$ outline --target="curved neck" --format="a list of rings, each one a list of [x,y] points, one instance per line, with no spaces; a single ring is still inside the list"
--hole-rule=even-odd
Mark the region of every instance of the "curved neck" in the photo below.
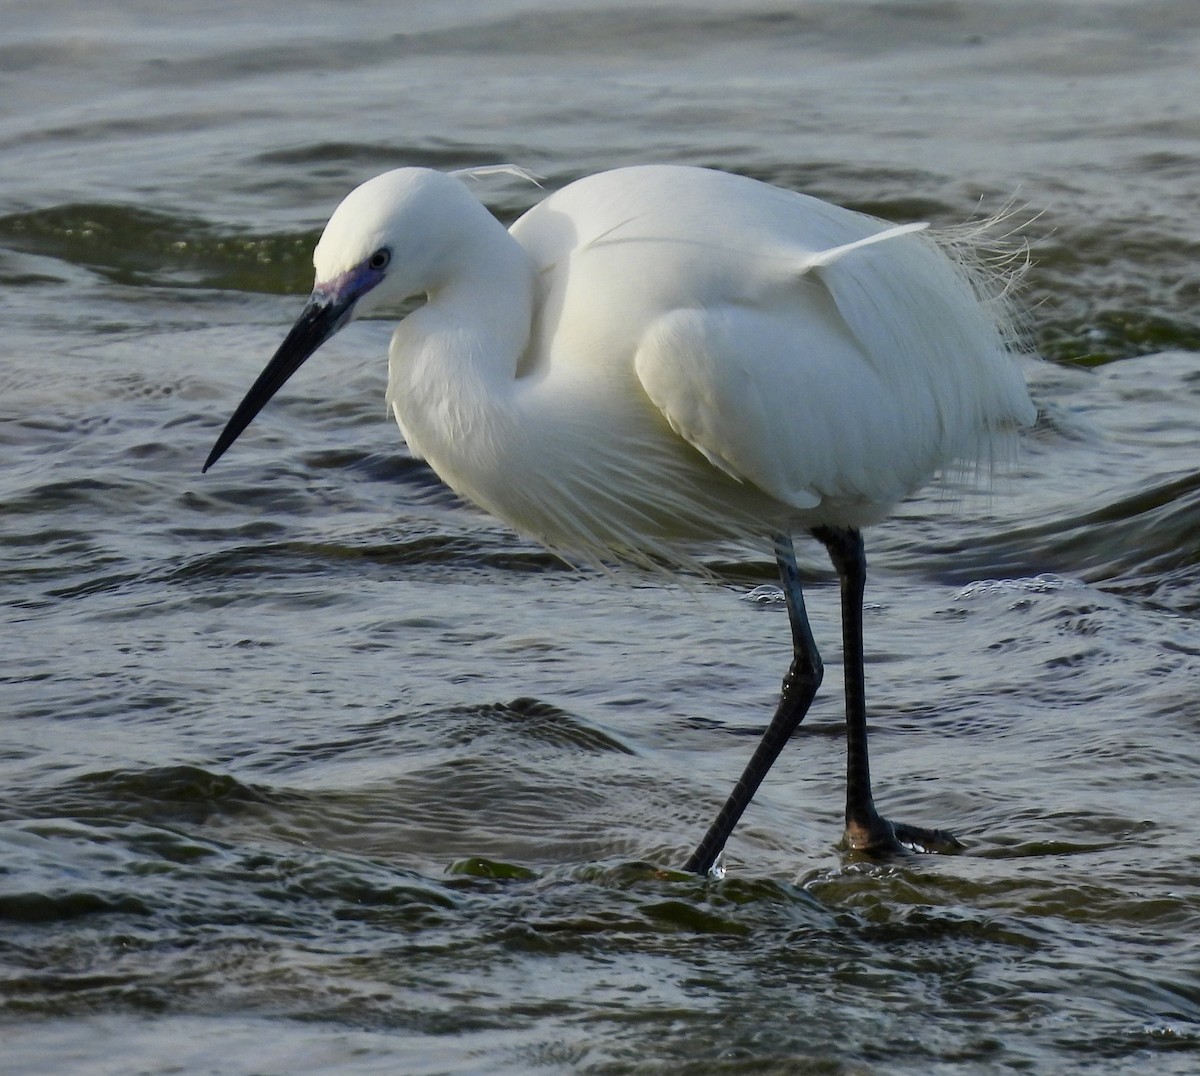
[[[528,253],[489,213],[463,242],[450,272],[427,293],[427,302],[398,325],[390,347],[388,400],[414,453],[434,462],[463,454],[471,437],[494,426],[513,390],[521,358],[529,345],[533,323],[537,274]]]
[[[472,366],[505,378],[515,377],[518,362],[529,342],[534,316],[536,273],[527,251],[491,216],[485,242],[473,243],[456,270],[439,286],[428,291],[426,305],[413,316],[423,315],[417,327],[429,333],[448,334],[472,346]],[[477,239],[485,239],[482,228]]]

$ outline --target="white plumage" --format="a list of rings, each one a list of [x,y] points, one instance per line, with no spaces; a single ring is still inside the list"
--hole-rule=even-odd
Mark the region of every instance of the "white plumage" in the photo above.
[[[425,302],[398,325],[390,346],[388,400],[411,449],[460,494],[553,548],[595,561],[694,566],[692,547],[715,540],[762,541],[806,529],[826,538],[876,522],[940,470],[966,461],[992,458],[1015,429],[1036,414],[1006,343],[1003,302],[917,225],[898,226],[743,177],[698,168],[644,165],[592,175],[549,195],[506,231],[457,176],[407,167],[374,178],[351,193],[335,211],[315,252],[316,289],[298,323],[228,425],[209,459],[211,465],[305,357],[355,315],[423,295]],[[795,636],[803,610],[797,583],[792,622]]]
[[[779,529],[875,523],[943,466],[994,451],[994,441],[1034,414],[1023,384],[994,320],[975,297],[969,277],[924,235],[749,179],[704,169],[651,165],[592,175],[548,197],[505,232],[457,177],[407,168],[375,178],[353,192],[336,211],[315,253],[319,288],[390,244],[395,268],[359,302],[359,311],[425,292],[429,302],[399,325],[390,350],[389,402],[413,452],[425,458],[450,486],[526,534],[589,559],[680,559],[679,541],[762,537]]]

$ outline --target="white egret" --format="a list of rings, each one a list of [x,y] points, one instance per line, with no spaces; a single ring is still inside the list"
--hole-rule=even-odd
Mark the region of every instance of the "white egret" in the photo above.
[[[593,561],[694,569],[697,542],[772,540],[789,613],[794,652],[777,711],[736,787],[686,867],[707,873],[777,755],[804,717],[822,678],[822,663],[807,619],[790,535],[805,530],[826,547],[841,582],[848,748],[845,842],[850,848],[947,850],[959,846],[948,832],[890,823],[875,810],[868,767],[862,633],[865,562],[860,529],[883,518],[898,502],[958,461],[989,460],[1001,441],[1036,415],[995,313],[969,270],[913,225],[898,226],[744,177],[687,166],[638,166],[592,175],[551,194],[505,230],[457,176],[413,167],[386,172],[357,188],[337,207],[315,250],[316,285],[297,322],[225,427],[204,467],[211,466],[301,363],[354,316],[420,296],[425,301],[397,326],[390,345],[388,400],[410,448],[457,492],[548,547]]]

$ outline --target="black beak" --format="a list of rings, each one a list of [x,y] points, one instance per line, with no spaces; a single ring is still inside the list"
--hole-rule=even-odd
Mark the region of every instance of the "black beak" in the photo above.
[[[206,472],[231,445],[278,390],[321,345],[349,321],[355,298],[330,298],[315,292],[305,306],[294,325],[269,362],[232,415],[213,447],[202,469]]]

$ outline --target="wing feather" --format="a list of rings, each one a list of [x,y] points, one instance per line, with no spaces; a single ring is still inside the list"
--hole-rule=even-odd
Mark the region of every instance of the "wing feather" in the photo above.
[[[814,510],[825,501],[873,503],[885,510],[953,461],[986,454],[991,438],[1028,419],[1029,404],[1020,373],[967,278],[932,242],[914,235],[924,224],[892,227],[850,243],[795,256],[784,284],[744,303],[675,310],[655,320],[639,343],[634,365],[644,390],[675,432],[724,472],[756,486],[795,509]]]

